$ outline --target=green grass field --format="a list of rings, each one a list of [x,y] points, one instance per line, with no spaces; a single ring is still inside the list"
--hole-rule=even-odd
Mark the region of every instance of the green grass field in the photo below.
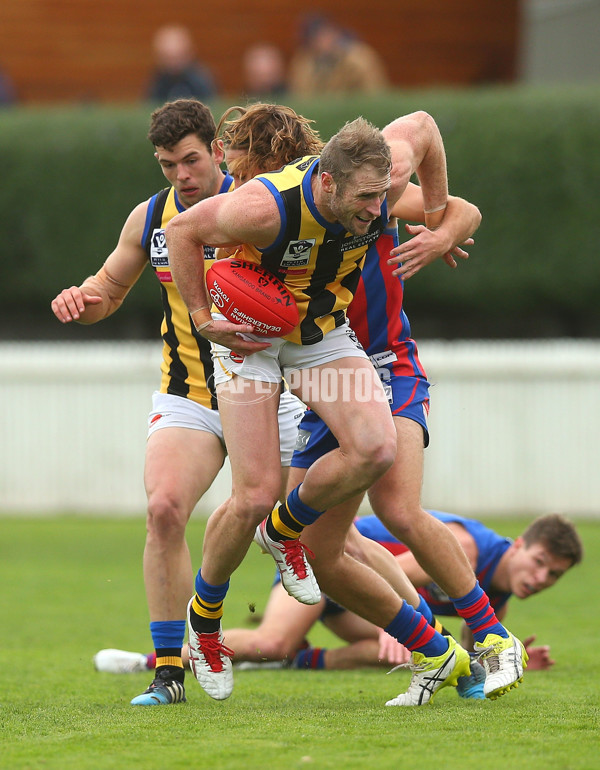
[[[411,676],[405,671],[386,676],[383,669],[344,672],[264,671],[236,672],[236,688],[230,700],[218,703],[206,697],[190,674],[187,678],[187,703],[172,707],[132,708],[128,701],[150,683],[148,675],[117,676],[95,672],[91,656],[102,647],[117,647],[148,652],[150,647],[141,565],[145,529],[143,519],[64,517],[0,517],[0,658],[2,662],[0,701],[0,769],[185,768],[285,770],[295,768],[469,768],[550,770],[600,767],[598,700],[600,696],[598,594],[600,579],[600,522],[578,522],[586,550],[585,560],[547,593],[524,602],[513,600],[507,625],[522,638],[536,632],[538,643],[550,643],[557,665],[549,672],[529,672],[519,689],[494,702],[460,700],[451,688],[440,692],[434,703],[419,709],[384,708],[384,702],[405,689]],[[247,623],[251,603],[260,611],[269,593],[273,563],[254,548],[234,578],[226,607],[226,625]],[[198,518],[190,523],[189,542],[198,560],[204,522]],[[510,519],[489,521],[503,534],[517,535],[527,522]],[[320,626],[310,639],[317,644],[332,644],[333,638]]]

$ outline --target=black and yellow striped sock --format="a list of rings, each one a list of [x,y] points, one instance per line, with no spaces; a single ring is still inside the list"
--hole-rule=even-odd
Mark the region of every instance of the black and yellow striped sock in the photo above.
[[[181,657],[181,650],[160,648],[162,649],[156,651],[156,676],[165,676],[166,673],[169,678],[176,679],[183,682],[185,673],[183,663]]]
[[[316,510],[302,501],[299,494],[300,485],[290,492],[286,501],[274,509],[267,519],[266,527],[267,533],[271,539],[279,541],[298,539],[304,528],[318,519],[324,511]]]
[[[215,602],[209,602],[202,599],[196,592],[190,610],[190,622],[193,628],[196,633],[213,633],[219,630],[220,626],[220,622],[223,614],[223,600]]]
[[[268,536],[275,540],[280,541],[285,540],[298,539],[303,530],[305,525],[296,520],[290,512],[286,502],[281,504],[272,511],[267,520],[266,528]]]

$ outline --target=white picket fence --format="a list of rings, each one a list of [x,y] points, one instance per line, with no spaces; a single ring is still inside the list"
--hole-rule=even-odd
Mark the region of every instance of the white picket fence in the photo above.
[[[419,350],[432,384],[430,421],[431,445],[426,451],[424,505],[471,515],[561,512],[576,516],[600,515],[600,478],[597,439],[600,434],[600,342],[591,341],[535,342],[423,342]],[[142,477],[147,418],[152,393],[159,381],[160,346],[154,343],[15,343],[0,343],[0,512],[19,513],[71,512],[144,514],[145,502]],[[230,478],[227,466],[198,508],[208,513],[229,494]]]

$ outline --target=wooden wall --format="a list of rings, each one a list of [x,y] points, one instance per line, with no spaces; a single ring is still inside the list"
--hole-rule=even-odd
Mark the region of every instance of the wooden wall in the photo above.
[[[298,22],[302,12],[327,9],[328,13],[378,49],[385,60],[393,83],[400,87],[412,87],[509,82],[515,78],[519,22],[519,0],[369,0],[332,0],[328,3],[306,0],[300,8],[296,0],[169,0],[161,5],[155,0],[2,0],[0,4],[0,66],[13,78],[23,103],[90,101],[123,102],[139,101],[152,66],[151,40],[156,28],[167,23],[183,23],[193,31],[200,58],[212,68],[225,95],[242,92],[241,54],[247,45],[262,40],[277,43],[288,57],[296,46]]]

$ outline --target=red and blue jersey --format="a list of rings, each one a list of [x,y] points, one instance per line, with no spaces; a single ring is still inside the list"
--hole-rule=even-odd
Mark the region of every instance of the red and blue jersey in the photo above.
[[[510,597],[512,593],[495,591],[491,586],[492,579],[501,558],[512,543],[511,539],[500,535],[476,520],[429,509],[428,513],[444,523],[456,522],[463,526],[474,539],[478,553],[475,573],[481,587],[486,592],[495,611],[501,608]],[[362,535],[378,542],[396,556],[408,550],[407,546],[393,536],[376,516],[372,515],[356,519],[355,524]],[[435,615],[457,616],[454,606],[446,594],[434,582],[417,589],[419,594],[425,599]]]
[[[366,253],[363,269],[352,301],[346,311],[351,327],[370,358],[381,380],[393,415],[413,420],[423,426],[425,447],[429,442],[427,419],[429,404],[429,384],[419,359],[416,343],[410,336],[410,324],[402,308],[403,298],[403,281],[392,275],[393,267],[387,264],[390,252],[399,242],[397,227],[388,226]],[[308,468],[319,458],[339,445],[323,420],[308,409],[299,426],[298,439],[292,461],[292,467]]]
[[[426,378],[425,372],[419,360],[416,343],[411,337],[410,323],[403,309],[403,299],[404,285],[401,279],[392,275],[394,267],[387,264],[391,250],[399,244],[397,227],[388,226],[367,252],[361,276],[356,292],[347,312],[350,325],[376,366],[387,366],[396,375]]]

